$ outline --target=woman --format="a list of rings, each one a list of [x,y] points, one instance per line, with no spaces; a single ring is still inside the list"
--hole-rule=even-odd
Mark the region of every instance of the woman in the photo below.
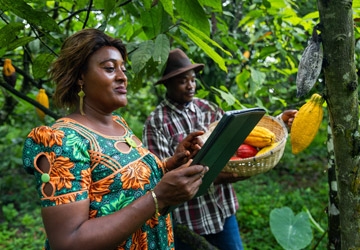
[[[23,156],[24,168],[35,176],[37,188],[41,200],[43,221],[48,238],[44,249],[174,249],[170,214],[161,213],[169,206],[185,202],[193,197],[202,181],[203,174],[207,171],[207,167],[199,165],[190,166],[192,157],[200,148],[197,137],[204,132],[191,133],[179,146],[174,156],[164,163],[143,147],[141,141],[135,136],[122,117],[112,115],[113,111],[127,104],[127,81],[125,63],[127,56],[125,47],[120,40],[114,39],[95,29],[86,29],[72,35],[64,42],[59,56],[51,68],[51,77],[57,85],[53,100],[60,106],[74,111],[57,121],[50,127],[44,126],[33,128],[24,144]]]

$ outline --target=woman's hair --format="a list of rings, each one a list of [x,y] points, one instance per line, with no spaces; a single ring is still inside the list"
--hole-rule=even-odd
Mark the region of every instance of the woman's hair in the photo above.
[[[80,90],[80,86],[78,85],[78,81],[82,73],[86,72],[88,65],[88,60],[93,53],[104,46],[111,46],[117,48],[126,62],[127,54],[125,46],[120,39],[115,39],[96,29],[85,29],[75,33],[66,39],[63,44],[59,56],[52,65],[50,72],[50,77],[56,84],[56,89],[53,97],[56,106],[73,109],[77,106],[79,97],[78,93]]]

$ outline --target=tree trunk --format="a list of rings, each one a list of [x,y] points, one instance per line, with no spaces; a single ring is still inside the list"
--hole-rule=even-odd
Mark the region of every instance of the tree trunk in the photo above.
[[[318,6],[320,17],[320,23],[319,28],[321,32],[322,41],[324,52],[324,60],[323,67],[325,79],[325,92],[323,93],[327,103],[331,130],[333,141],[337,182],[332,184],[329,188],[338,190],[338,211],[340,215],[340,235],[336,240],[341,240],[341,249],[345,250],[352,249],[360,249],[360,186],[359,151],[358,114],[358,93],[357,78],[354,59],[354,48],[355,44],[354,35],[354,28],[352,12],[352,1],[348,0],[344,1],[334,0],[318,0]],[[329,228],[329,232],[337,232],[337,228]],[[330,203],[329,213],[333,212]],[[330,222],[328,226],[332,226],[336,224]],[[329,233],[329,237],[336,237],[331,233]],[[330,243],[336,239],[329,239]],[[329,218],[336,215],[330,214]]]
[[[333,139],[332,132],[330,126],[328,126],[328,139],[327,143],[328,157],[328,174],[329,196],[329,203],[327,211],[328,211],[328,249],[337,250],[341,250],[341,245],[340,236],[341,232],[340,227],[340,221],[339,204],[337,183],[335,159],[333,145]]]

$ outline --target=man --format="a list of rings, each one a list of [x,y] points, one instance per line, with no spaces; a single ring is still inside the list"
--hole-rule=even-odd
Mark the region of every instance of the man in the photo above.
[[[208,126],[213,122],[219,120],[222,116],[224,112],[215,104],[206,100],[194,97],[196,88],[195,74],[204,68],[204,64],[192,64],[186,54],[181,49],[175,49],[170,52],[165,70],[163,76],[156,84],[164,84],[166,88],[166,97],[149,116],[146,121],[143,133],[143,142],[145,147],[162,159],[169,157],[173,154],[175,149],[179,142],[185,138],[187,134],[193,131],[200,130],[206,131]],[[235,215],[239,205],[231,183],[245,179],[230,173],[220,173],[216,180],[207,193],[202,196],[193,199],[183,204],[173,211],[175,224],[179,224],[186,225],[189,229],[202,236],[213,245],[220,249],[242,250],[243,248],[238,225]],[[175,235],[175,248],[181,250],[192,249],[190,245],[183,242]],[[293,117],[286,116],[287,121],[291,122]]]

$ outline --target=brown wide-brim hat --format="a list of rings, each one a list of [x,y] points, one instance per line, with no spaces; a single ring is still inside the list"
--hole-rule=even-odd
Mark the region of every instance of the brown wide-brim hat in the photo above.
[[[196,73],[203,69],[204,65],[205,64],[192,64],[190,60],[186,54],[180,49],[175,49],[170,51],[165,70],[163,74],[163,77],[155,83],[155,85],[160,84],[167,80],[190,70],[194,70],[195,72]]]

